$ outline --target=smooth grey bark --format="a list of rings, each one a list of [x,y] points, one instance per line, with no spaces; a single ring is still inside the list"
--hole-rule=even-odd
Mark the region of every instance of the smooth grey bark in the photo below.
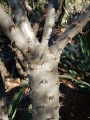
[[[52,55],[49,51],[45,50],[46,54],[42,54],[44,55],[43,63],[39,65],[38,64],[33,67],[33,70],[31,70],[28,72],[30,76],[29,75],[30,79],[30,87],[32,91],[31,95],[32,101],[33,110],[32,108],[33,115],[33,119],[31,120],[41,120],[39,119],[45,120],[49,120],[53,119],[58,120],[59,118],[59,94],[58,73],[58,63],[55,62]]]
[[[52,30],[54,26],[55,20],[56,8],[57,10],[58,4],[58,0],[54,1],[56,0],[49,0],[47,9],[45,22],[43,30],[42,41],[42,45],[47,46],[50,38],[51,36]]]
[[[13,43],[14,41],[16,45],[27,58],[29,63],[29,67],[27,72],[30,80],[30,84],[32,103],[32,116],[33,114],[32,120],[51,120],[56,119],[54,120],[59,120],[59,106],[60,108],[59,99],[59,90],[58,71],[58,64],[60,56],[60,54],[67,43],[71,41],[71,40],[77,33],[81,31],[81,30],[85,25],[88,21],[90,17],[90,5],[86,10],[86,11],[81,13],[70,26],[57,40],[57,43],[53,44],[50,48],[44,44],[44,45],[37,43],[39,44],[36,44],[32,42],[28,42],[25,37],[21,32],[14,24],[11,20],[9,16],[5,13],[1,5],[0,6],[0,27],[3,31],[9,38]],[[54,1],[55,3],[55,0]]]
[[[39,42],[38,41],[32,28],[31,27],[31,26],[26,14],[22,4],[20,0],[8,0],[10,7],[11,7],[16,19],[18,24],[19,24],[20,28],[26,39],[27,41],[28,39],[33,42],[34,42],[35,39],[35,42]]]

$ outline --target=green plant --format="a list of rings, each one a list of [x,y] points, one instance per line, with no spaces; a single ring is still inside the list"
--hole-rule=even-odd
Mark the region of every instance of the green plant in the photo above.
[[[86,81],[87,83],[87,78],[90,77],[90,46],[89,48],[90,42],[90,37],[89,39],[90,30],[87,30],[86,32],[82,34],[78,34],[75,39],[77,39],[77,41],[75,41],[71,44],[72,46],[70,47],[73,47],[74,52],[71,50],[67,48],[69,47],[65,47],[64,51],[66,55],[64,57],[63,54],[60,62],[59,64],[60,66],[61,67],[67,71],[65,74],[66,75],[60,75],[60,78],[65,78],[70,80],[75,84],[77,84],[77,87],[80,87],[79,84],[81,81],[81,85],[84,87],[82,87],[81,88],[84,93],[84,90],[85,92],[84,85],[86,89],[86,82],[85,84],[84,81]],[[87,89],[89,90],[86,90],[90,93],[90,88],[88,89],[88,86]],[[90,82],[89,80],[87,84],[88,84],[89,87]]]

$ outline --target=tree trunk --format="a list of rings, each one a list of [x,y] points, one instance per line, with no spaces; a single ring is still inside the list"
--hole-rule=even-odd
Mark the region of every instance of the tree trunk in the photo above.
[[[58,63],[54,61],[53,56],[52,58],[51,54],[50,52],[45,60],[43,60],[42,64],[38,65],[38,64],[33,67],[33,69],[29,70],[30,84],[31,91],[32,105],[32,113],[33,117],[32,120],[53,120],[51,119],[59,120],[59,106],[60,108],[59,103],[59,89],[58,72]]]

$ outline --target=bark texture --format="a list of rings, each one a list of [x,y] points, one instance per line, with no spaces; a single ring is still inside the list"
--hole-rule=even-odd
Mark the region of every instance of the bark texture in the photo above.
[[[48,42],[50,39],[53,27],[54,27],[55,19],[56,8],[58,7],[58,0],[54,1],[56,0],[49,0],[48,6],[47,9],[46,17],[43,31],[42,40],[42,44],[45,46],[49,45],[48,44]]]
[[[52,54],[49,52],[47,52],[46,56],[44,53],[44,58],[42,64],[38,65],[38,64],[34,66],[30,71],[30,68],[28,72],[30,79],[30,87],[32,91],[31,92],[32,104],[33,108],[32,111],[33,119],[31,120],[53,120],[51,119],[59,120],[59,106],[60,108],[59,103],[59,89],[58,72],[58,63],[54,61]],[[45,53],[47,51],[46,49]]]
[[[32,41],[27,40],[28,37],[25,36],[23,32],[25,30],[24,26],[25,28],[24,24],[20,24],[20,26],[23,26],[21,30],[21,31],[17,28],[10,18],[4,11],[1,5],[0,6],[0,27],[4,33],[8,36],[12,43],[13,41],[18,48],[24,55],[28,60],[29,64],[29,67],[27,71],[30,82],[31,95],[32,101],[32,120],[59,120],[59,106],[60,108],[59,99],[59,90],[58,71],[58,64],[60,57],[61,52],[68,42],[70,42],[73,37],[78,33],[81,31],[81,30],[90,19],[90,6],[83,12],[77,17],[76,17],[74,21],[66,31],[57,39],[56,43],[49,47],[48,48],[47,42],[48,44],[47,39],[49,40],[50,32],[52,32],[52,28],[48,28],[49,25],[53,26],[54,24],[55,10],[56,0],[50,0],[47,11],[48,11],[48,18],[46,18],[44,29],[44,33],[42,34],[46,34],[47,37],[43,38],[42,43],[41,45],[39,42],[35,42],[35,38],[36,39],[34,33],[32,36]],[[16,14],[16,18],[17,22],[22,23],[23,21],[22,16],[24,16],[25,17],[24,22],[26,22],[26,16],[22,14],[21,10],[20,12],[21,16],[17,16]],[[14,3],[13,3],[10,1],[9,0],[10,4],[19,5],[20,9],[22,10],[21,3],[18,3],[19,0],[12,0],[16,2]],[[51,17],[51,12],[53,16],[53,18],[51,19]],[[14,7],[16,8],[14,9],[18,11],[18,8]],[[31,35],[31,27],[29,30]],[[3,115],[4,111],[0,111]],[[15,12],[14,14],[18,13],[15,11],[14,11]],[[48,23],[48,19],[50,20],[49,22]],[[51,21],[51,20],[53,19],[53,21]],[[28,30],[28,28],[25,29]],[[20,17],[22,18],[17,18]],[[27,24],[28,26],[28,21]]]
[[[25,9],[24,9],[22,4],[20,0],[8,0],[10,7],[11,7],[16,19],[18,24],[19,24],[20,28],[26,39],[26,40],[31,39],[29,40],[33,42],[34,40],[37,41],[36,39],[37,39],[33,30],[31,27],[31,26],[26,14]]]

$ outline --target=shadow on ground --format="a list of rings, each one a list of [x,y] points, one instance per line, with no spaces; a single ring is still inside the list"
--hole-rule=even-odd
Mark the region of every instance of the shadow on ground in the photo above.
[[[88,94],[80,93],[66,86],[65,84],[61,83],[60,87],[60,91],[63,95],[64,93],[64,96],[60,97],[60,103],[61,101],[63,106],[60,108],[60,113],[61,119],[59,120],[89,120],[90,118],[90,95]]]

